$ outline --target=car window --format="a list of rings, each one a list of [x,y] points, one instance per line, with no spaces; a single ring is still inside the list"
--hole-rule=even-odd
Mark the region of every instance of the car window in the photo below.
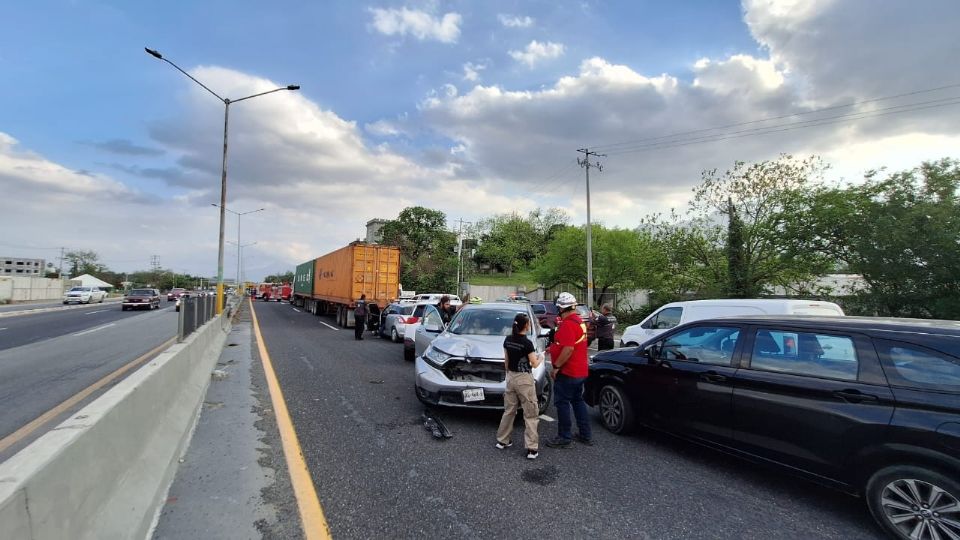
[[[954,391],[960,391],[960,360],[919,346],[882,340],[877,340],[876,344],[888,379],[892,385],[920,389]]]
[[[415,306],[410,305],[412,306],[405,306],[401,309],[400,313],[401,313],[408,316],[413,314]]]
[[[152,290],[148,289],[134,289],[129,293],[130,295],[145,296],[153,295],[154,294]]]
[[[698,326],[675,334],[661,342],[659,348],[658,358],[664,360],[682,360],[714,365],[730,365],[732,356],[739,334],[739,329],[730,327]]]
[[[534,304],[532,305],[533,313],[536,314],[546,314],[546,308],[541,304]]]
[[[757,332],[749,366],[754,369],[783,372],[844,380],[857,380],[859,367],[854,340],[850,337],[760,328]]]
[[[426,326],[442,327],[443,321],[441,316],[439,312],[435,307],[431,306],[426,306],[429,308],[425,310],[423,325]]]
[[[421,305],[416,305],[412,314],[413,316],[418,317],[422,317],[424,313],[425,308],[429,306],[423,304]]]
[[[513,310],[480,309],[460,311],[452,321],[449,328],[450,333],[461,335],[498,335],[505,336],[511,334],[513,321],[518,312]]]

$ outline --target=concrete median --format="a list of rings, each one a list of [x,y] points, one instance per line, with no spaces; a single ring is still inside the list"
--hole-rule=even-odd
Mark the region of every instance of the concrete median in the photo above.
[[[75,538],[80,539],[146,538],[177,468],[178,460],[188,443],[210,376],[229,331],[229,325],[216,317],[192,334],[182,343],[174,345],[0,466],[0,536],[14,540]]]

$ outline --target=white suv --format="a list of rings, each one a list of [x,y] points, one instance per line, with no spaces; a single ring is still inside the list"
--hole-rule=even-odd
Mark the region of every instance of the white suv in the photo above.
[[[102,290],[97,287],[86,287],[82,286],[72,288],[66,292],[63,298],[63,304],[68,304],[73,302],[89,304],[93,302],[102,303],[107,295],[107,292]]]

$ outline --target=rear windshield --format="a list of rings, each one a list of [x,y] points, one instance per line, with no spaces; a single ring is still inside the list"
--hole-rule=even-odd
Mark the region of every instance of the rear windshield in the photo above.
[[[413,314],[414,308],[415,306],[411,305],[409,306],[404,306],[400,311],[401,314],[406,315],[408,316]]]

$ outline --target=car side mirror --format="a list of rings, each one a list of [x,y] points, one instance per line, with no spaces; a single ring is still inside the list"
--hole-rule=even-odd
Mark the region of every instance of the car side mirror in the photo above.
[[[635,355],[643,357],[647,359],[649,363],[655,363],[659,356],[660,351],[658,346],[655,344],[651,344],[638,350],[639,351]]]

